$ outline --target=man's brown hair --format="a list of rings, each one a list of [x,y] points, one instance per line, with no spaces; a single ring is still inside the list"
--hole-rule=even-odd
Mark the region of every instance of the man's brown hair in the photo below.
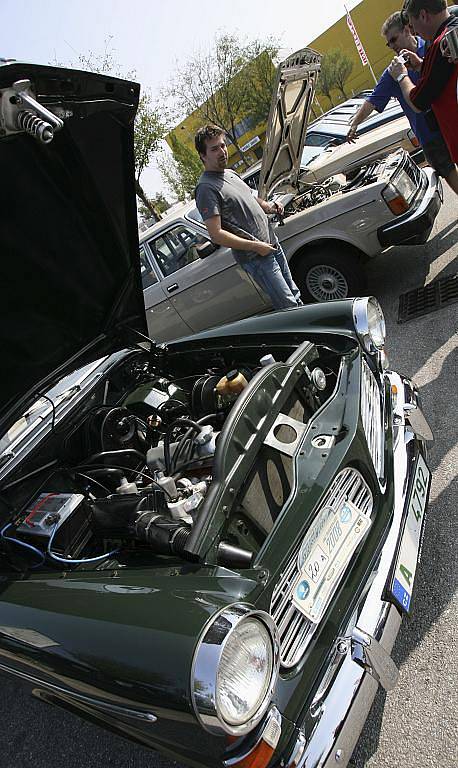
[[[206,153],[206,144],[207,140],[225,134],[225,131],[221,128],[213,124],[207,124],[198,130],[195,135],[195,147],[200,156]]]
[[[403,11],[417,19],[422,9],[423,10],[427,11],[432,15],[438,14],[447,9],[447,0],[406,0],[404,3]]]
[[[381,28],[381,35],[386,35],[391,28],[395,28],[402,32],[405,25],[403,24],[401,12],[398,11],[393,13],[386,19]]]

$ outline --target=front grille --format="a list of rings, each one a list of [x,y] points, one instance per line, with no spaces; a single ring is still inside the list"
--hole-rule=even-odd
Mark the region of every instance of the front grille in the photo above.
[[[275,587],[271,601],[270,612],[279,630],[281,650],[280,654],[282,667],[291,668],[301,659],[318,625],[311,622],[293,605],[291,599],[292,587],[299,574],[299,569],[297,561],[301,543],[293,553],[290,561]],[[371,491],[362,476],[356,469],[348,467],[338,474],[322,500],[316,514],[315,519],[325,507],[339,508],[344,501],[351,501],[363,515],[371,516],[373,501]]]
[[[383,412],[380,393],[377,383],[373,374],[364,359],[362,363],[360,408],[362,421],[368,446],[376,473],[379,478],[383,478]]]

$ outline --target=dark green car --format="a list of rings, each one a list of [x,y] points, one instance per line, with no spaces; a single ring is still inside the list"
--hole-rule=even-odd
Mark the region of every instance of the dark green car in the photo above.
[[[0,67],[0,125],[2,278],[0,457],[0,670],[29,684],[35,696],[193,766],[313,768],[347,764],[378,686],[393,687],[398,673],[389,655],[404,613],[409,611],[430,481],[424,445],[431,436],[412,383],[387,368],[383,314],[375,298],[348,299],[256,317],[160,346],[147,339],[138,250],[133,165],[133,124],[140,90],[136,84],[88,73],[12,63]]]

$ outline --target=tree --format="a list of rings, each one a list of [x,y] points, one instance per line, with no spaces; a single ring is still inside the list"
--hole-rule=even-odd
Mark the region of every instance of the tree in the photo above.
[[[166,198],[163,193],[159,192],[148,200],[153,205],[155,210],[160,214],[164,213],[170,207],[170,203]],[[149,220],[151,217],[151,213],[150,208],[145,207],[142,202],[138,209],[140,216],[143,221]]]
[[[335,106],[331,95],[331,91],[335,86],[335,82],[331,66],[327,54],[324,54],[321,59],[321,64],[320,71],[317,83],[317,91],[328,98],[332,106]]]
[[[340,49],[332,49],[322,56],[321,63],[321,69],[318,81],[318,92],[323,94],[330,100],[332,107],[334,105],[331,94],[332,89],[337,88],[346,100],[348,97],[345,91],[344,86],[353,69],[353,61],[345,52]]]
[[[154,103],[150,91],[145,91],[140,99],[134,126],[134,158],[136,195],[155,220],[160,220],[159,211],[155,209],[154,203],[146,195],[140,183],[140,177],[155,153],[160,147],[160,143],[170,129],[167,113],[160,107]],[[79,54],[76,62],[71,62],[70,66],[102,74],[110,74],[117,77],[133,80],[137,76],[134,70],[123,72],[116,60],[112,46],[112,35],[105,40],[105,50],[101,53],[95,53],[91,51],[86,54]],[[61,62],[53,61],[55,65],[64,66]]]
[[[198,155],[187,147],[184,143],[179,141],[175,134],[171,133],[170,138],[172,157],[163,155],[158,162],[159,169],[167,185],[173,193],[179,199],[183,199],[188,196],[193,196],[195,187],[199,177],[203,171],[203,167]]]
[[[194,113],[204,122],[216,123],[224,130],[237,150],[247,168],[248,164],[238,143],[238,134],[236,127],[242,118],[250,116],[255,122],[260,116],[267,117],[272,95],[273,77],[271,59],[278,49],[274,41],[270,39],[264,43],[258,40],[242,43],[234,35],[222,34],[215,38],[214,46],[205,53],[199,52],[177,71],[165,94],[173,98],[178,112],[181,117]]]
[[[140,99],[134,127],[134,142],[135,184],[137,196],[153,217],[159,220],[160,216],[153,203],[146,195],[140,183],[140,176],[151,161],[152,157],[159,148],[161,140],[165,137],[168,128],[159,113],[158,108],[153,105],[149,92],[145,92]]]
[[[252,58],[243,73],[246,83],[246,96],[245,109],[252,119],[254,125],[267,121],[272,100],[272,96],[276,78],[276,68],[273,62],[278,54],[278,46],[271,37],[264,44],[256,40],[250,45]]]
[[[347,81],[353,69],[353,61],[345,52],[340,49],[331,49],[326,55],[329,59],[331,71],[333,72],[334,82],[335,86],[339,89],[345,99],[349,98],[348,97],[344,89],[345,82]]]

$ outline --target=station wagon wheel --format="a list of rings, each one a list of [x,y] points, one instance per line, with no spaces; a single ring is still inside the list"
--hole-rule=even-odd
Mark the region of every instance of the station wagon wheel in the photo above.
[[[339,252],[338,247],[334,248],[324,248],[311,252],[304,253],[296,263],[295,271],[295,277],[304,302],[323,302],[338,299],[343,299],[361,294],[364,289],[364,279],[363,268],[357,255]]]

